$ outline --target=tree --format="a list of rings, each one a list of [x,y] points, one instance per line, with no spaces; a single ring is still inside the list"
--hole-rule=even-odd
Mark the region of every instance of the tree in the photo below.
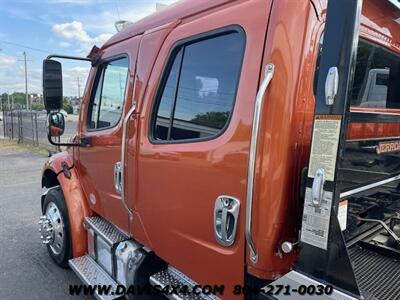
[[[26,106],[26,100],[25,93],[17,92],[15,92],[9,96],[14,98],[14,104],[20,106]]]
[[[43,104],[39,103],[32,103],[32,110],[35,110],[40,111],[45,109]]]
[[[5,109],[8,109],[8,94],[6,93],[4,93],[0,95],[0,100],[1,104],[0,106]]]
[[[63,104],[63,109],[69,114],[73,114],[73,108],[69,100],[67,99],[69,98],[64,97]]]
[[[191,121],[192,122],[199,125],[202,125],[215,128],[221,128],[225,125],[227,120],[229,116],[229,111],[225,112],[209,112],[197,114]]]

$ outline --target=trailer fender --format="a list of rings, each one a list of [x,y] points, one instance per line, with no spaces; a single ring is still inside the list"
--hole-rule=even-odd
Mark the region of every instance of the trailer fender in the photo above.
[[[85,217],[91,216],[91,213],[79,180],[79,176],[73,163],[72,155],[67,152],[61,152],[49,159],[44,166],[42,178],[42,187],[46,189],[42,196],[41,202],[43,210],[43,202],[48,190],[56,186],[60,186],[63,192],[68,212],[71,233],[72,245],[72,253],[73,257],[78,257],[87,253],[87,237],[86,232],[83,226]]]

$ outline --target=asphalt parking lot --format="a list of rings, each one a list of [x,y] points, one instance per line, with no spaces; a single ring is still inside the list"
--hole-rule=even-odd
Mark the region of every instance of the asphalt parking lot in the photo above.
[[[85,297],[69,296],[69,284],[81,284],[79,280],[71,270],[62,269],[55,265],[48,254],[45,246],[40,243],[37,221],[40,214],[40,196],[42,191],[40,185],[41,169],[47,155],[29,151],[22,147],[11,144],[2,139],[2,128],[0,125],[0,299],[81,299]]]

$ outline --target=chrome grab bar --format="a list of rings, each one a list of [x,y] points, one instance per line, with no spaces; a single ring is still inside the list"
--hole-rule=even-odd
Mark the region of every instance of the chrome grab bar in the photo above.
[[[249,154],[248,173],[247,182],[246,205],[246,223],[245,232],[246,240],[250,250],[250,259],[255,263],[257,262],[258,256],[251,234],[252,210],[252,206],[254,183],[254,179],[256,158],[256,154],[258,139],[260,123],[261,112],[262,112],[264,96],[269,84],[273,77],[275,68],[273,64],[266,64],[265,76],[263,80],[257,93],[255,104],[255,108],[253,118],[252,131],[250,147]]]
[[[121,186],[121,194],[120,192],[121,198],[121,202],[128,215],[130,219],[134,216],[128,205],[125,198],[125,158],[126,144],[126,140],[127,128],[129,120],[132,115],[136,110],[136,102],[134,99],[132,105],[130,109],[123,120],[123,131],[122,135],[121,154]]]

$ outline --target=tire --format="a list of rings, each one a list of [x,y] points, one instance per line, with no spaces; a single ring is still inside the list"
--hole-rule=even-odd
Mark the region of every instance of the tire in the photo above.
[[[56,247],[55,243],[51,244],[47,244],[47,249],[51,257],[56,264],[63,268],[68,268],[68,260],[72,258],[72,241],[71,236],[70,225],[68,216],[68,212],[66,206],[63,193],[60,187],[50,188],[44,200],[43,205],[43,215],[45,215],[48,210],[58,210],[56,216],[60,216],[59,226],[58,233],[60,239]]]

